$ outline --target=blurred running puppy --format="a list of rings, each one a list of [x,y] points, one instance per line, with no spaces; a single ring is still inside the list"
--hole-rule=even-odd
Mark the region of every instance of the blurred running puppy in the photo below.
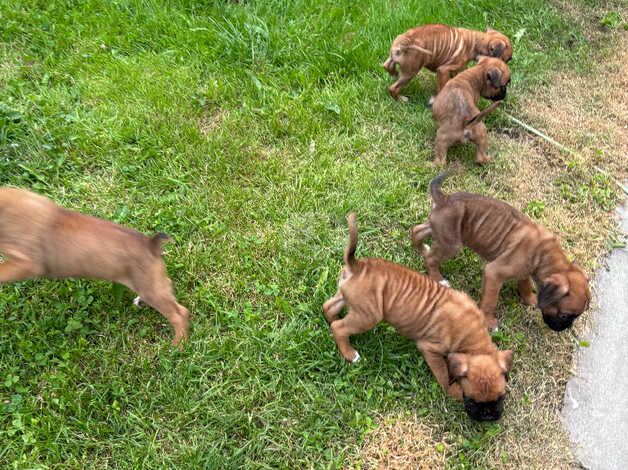
[[[170,238],[161,232],[150,238],[132,229],[60,207],[47,198],[24,190],[0,187],[0,251],[7,259],[0,264],[0,283],[17,281],[40,277],[57,279],[64,278],[83,278],[102,279],[125,285],[138,294],[142,301],[159,311],[170,323],[174,330],[174,345],[187,338],[189,311],[177,302],[161,256],[163,243]]]
[[[489,56],[501,59],[506,62],[512,58],[512,46],[508,37],[490,28],[485,32],[474,31],[462,28],[457,28],[439,24],[431,24],[414,28],[396,37],[391,47],[390,54],[383,66],[392,76],[398,76],[398,80],[388,89],[391,96],[395,99],[408,99],[400,95],[401,89],[406,86],[423,66],[437,73],[437,94],[443,88],[452,75],[463,70],[471,60],[479,60],[479,56]]]
[[[444,281],[439,269],[441,263],[454,256],[465,245],[476,252],[488,262],[484,269],[482,301],[480,307],[484,313],[487,327],[493,329],[498,327],[494,312],[502,284],[509,279],[517,279],[520,296],[525,304],[539,307],[542,312],[544,321],[552,330],[560,331],[572,326],[574,320],[588,308],[590,297],[587,275],[577,264],[569,262],[554,235],[505,202],[475,194],[459,192],[447,195],[441,191],[440,186],[446,175],[442,173],[432,181],[430,186],[433,202],[433,207],[427,222],[413,227],[411,236],[413,245],[423,253],[429,276],[436,281]],[[433,240],[432,248],[422,244],[429,235]],[[537,285],[538,297],[532,292],[532,278]]]
[[[349,232],[349,242],[344,255],[344,264],[338,283],[338,292],[324,304],[323,310],[341,354],[347,361],[357,362],[361,355],[350,345],[349,336],[370,330],[382,321],[386,321],[397,329],[400,334],[413,340],[422,352],[428,365],[439,383],[452,398],[464,401],[466,411],[473,420],[499,420],[503,410],[507,373],[511,365],[513,351],[499,351],[493,343],[484,326],[482,313],[475,304],[466,294],[442,286],[425,276],[400,265],[380,259],[356,259],[357,233],[355,213],[348,216]],[[340,320],[339,314],[346,304],[348,313]]]
[[[477,64],[461,73],[448,82],[434,100],[432,108],[433,115],[438,125],[436,140],[436,149],[435,164],[440,165],[445,165],[448,148],[456,142],[466,143],[470,140],[477,145],[476,161],[481,165],[491,160],[488,154],[488,139],[487,130],[483,120],[486,115],[495,109],[506,96],[507,87],[510,82],[511,76],[508,66],[499,59],[482,57]],[[480,96],[497,102],[481,111],[476,107]]]

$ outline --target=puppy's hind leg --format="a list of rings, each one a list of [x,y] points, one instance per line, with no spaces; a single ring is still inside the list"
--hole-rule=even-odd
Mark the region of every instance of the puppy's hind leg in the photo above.
[[[332,332],[340,352],[343,357],[348,361],[354,363],[358,362],[360,358],[358,351],[353,348],[350,343],[349,338],[352,335],[358,334],[372,329],[381,319],[359,312],[354,309],[350,309],[346,316],[342,319],[334,321],[331,325]]]
[[[423,243],[425,239],[431,236],[432,232],[431,226],[429,221],[422,224],[416,225],[411,229],[411,241],[416,250],[421,250]]]
[[[343,296],[339,290],[333,297],[329,299],[323,304],[323,308],[324,314],[328,323],[330,324],[337,320],[340,312],[344,306],[345,302]]]
[[[392,56],[389,56],[386,61],[382,64],[383,68],[392,76],[394,77],[398,76],[398,73],[396,69],[396,64],[392,58]]]

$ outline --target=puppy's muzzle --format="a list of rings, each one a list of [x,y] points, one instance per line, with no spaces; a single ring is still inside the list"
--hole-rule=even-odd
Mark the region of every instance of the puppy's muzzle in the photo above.
[[[546,324],[554,331],[559,332],[571,327],[576,318],[580,315],[570,314],[559,312],[555,315],[550,315],[543,313],[543,319]]]
[[[464,402],[465,410],[470,418],[477,421],[493,421],[498,420],[501,418],[503,411],[503,406],[505,398],[505,394],[494,401],[484,402],[478,402],[469,397],[464,396]]]
[[[503,86],[499,88],[500,92],[496,95],[489,97],[489,99],[493,101],[497,101],[505,99],[507,92],[507,87],[505,86]]]

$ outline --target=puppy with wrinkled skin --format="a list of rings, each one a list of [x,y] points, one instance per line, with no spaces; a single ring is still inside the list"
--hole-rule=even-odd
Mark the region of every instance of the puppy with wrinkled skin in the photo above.
[[[488,56],[498,58],[506,62],[512,58],[512,46],[508,37],[490,28],[485,32],[474,31],[463,28],[452,27],[440,24],[430,24],[411,29],[395,38],[392,45],[389,56],[382,66],[393,76],[398,76],[398,80],[388,88],[391,97],[397,99],[408,100],[399,93],[423,67],[437,73],[437,94],[443,88],[452,75],[464,70],[471,60],[479,60],[480,56]]]
[[[150,238],[137,231],[100,219],[59,207],[48,198],[20,189],[4,187],[0,189],[0,251],[7,259],[0,264],[0,283],[19,281],[41,277],[54,279],[71,278],[103,279],[124,285],[139,295],[134,303],[138,304],[138,298],[158,311],[170,322],[174,330],[174,345],[187,338],[189,311],[177,302],[162,257],[162,244],[170,238],[161,232]]]
[[[440,186],[446,175],[442,173],[431,182],[430,189],[433,201],[433,207],[427,222],[413,227],[411,235],[413,245],[422,251],[429,275],[434,281],[444,281],[439,269],[442,262],[456,255],[463,246],[470,248],[487,261],[484,271],[482,296],[480,307],[484,313],[486,325],[489,329],[495,329],[498,325],[494,313],[502,283],[509,279],[517,279],[519,293],[524,303],[540,309],[546,324],[554,331],[561,331],[572,326],[574,320],[588,308],[590,293],[587,274],[576,264],[569,262],[556,237],[545,228],[505,202],[475,194],[459,192],[447,195],[441,191]],[[424,240],[431,235],[433,242],[432,246],[423,245]],[[537,286],[538,296],[532,292],[532,279]]]
[[[507,87],[510,82],[511,76],[508,66],[502,60],[486,57],[482,57],[476,65],[464,71],[448,82],[433,101],[432,112],[438,126],[436,141],[436,150],[435,163],[441,166],[445,164],[448,148],[455,143],[459,142],[466,143],[470,141],[476,144],[477,148],[476,160],[480,165],[489,162],[487,129],[483,121],[484,117],[498,106],[506,96]],[[480,96],[497,102],[480,111],[477,106]]]
[[[357,362],[361,355],[350,345],[349,337],[369,330],[382,321],[388,322],[402,335],[416,342],[437,381],[452,398],[464,401],[466,412],[474,420],[495,420],[500,418],[503,411],[507,373],[511,365],[513,351],[499,351],[492,341],[483,323],[483,315],[476,305],[466,294],[447,288],[408,268],[380,259],[356,259],[357,233],[355,213],[348,216],[349,242],[344,255],[344,266],[339,277],[337,293],[324,303],[323,310],[341,354],[348,362]],[[341,320],[338,315],[346,305],[347,313]]]

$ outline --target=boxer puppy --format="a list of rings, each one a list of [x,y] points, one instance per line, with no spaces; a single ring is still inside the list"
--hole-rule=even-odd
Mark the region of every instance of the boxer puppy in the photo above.
[[[484,326],[482,313],[475,304],[466,294],[442,286],[425,276],[400,265],[380,259],[356,259],[357,233],[355,213],[348,216],[349,232],[349,241],[344,254],[344,266],[340,274],[337,293],[324,303],[323,310],[341,354],[348,362],[357,362],[361,355],[350,345],[349,336],[370,330],[382,321],[386,321],[397,329],[400,334],[413,340],[424,355],[425,360],[439,383],[452,398],[464,401],[465,409],[471,418],[477,420],[495,420],[500,418],[503,410],[507,374],[512,362],[512,351],[499,351],[493,343]],[[348,311],[344,318],[339,319],[339,314],[345,305]]]
[[[171,238],[161,232],[150,238],[132,229],[60,207],[47,198],[24,190],[6,187],[0,189],[0,251],[6,259],[0,265],[0,283],[18,281],[40,277],[55,279],[68,278],[86,278],[107,280],[124,285],[140,295],[133,303],[138,304],[140,299],[160,312],[172,325],[175,335],[173,341],[175,345],[187,338],[189,311],[177,302],[162,257],[162,244]]]
[[[443,88],[452,75],[465,69],[470,60],[478,60],[480,56],[491,56],[507,62],[512,58],[512,46],[508,37],[490,28],[485,33],[461,28],[457,28],[439,24],[431,24],[414,28],[396,37],[392,44],[389,56],[382,66],[393,76],[399,75],[398,80],[388,88],[391,97],[407,101],[406,97],[400,95],[401,89],[407,85],[423,66],[437,73],[437,94]]]
[[[511,75],[508,67],[502,60],[486,57],[482,57],[476,65],[466,70],[448,82],[434,100],[432,108],[433,116],[437,122],[436,151],[435,164],[440,165],[445,165],[448,148],[456,142],[466,143],[470,140],[477,145],[476,161],[481,165],[491,160],[487,153],[488,147],[488,138],[486,126],[483,122],[484,117],[498,106],[505,97],[507,86],[510,82]],[[480,96],[497,101],[481,112],[476,105]]]
[[[428,221],[412,228],[412,243],[417,249],[422,246],[422,252],[430,278],[436,281],[444,281],[439,269],[441,263],[452,257],[464,246],[469,247],[487,261],[484,271],[482,298],[480,308],[484,312],[486,325],[490,329],[496,329],[497,323],[494,313],[501,285],[508,279],[517,279],[520,296],[525,304],[538,307],[541,311],[546,324],[554,331],[561,331],[571,326],[576,318],[588,308],[590,297],[587,274],[576,264],[568,261],[555,236],[542,226],[534,222],[522,213],[504,202],[479,195],[459,192],[447,195],[441,191],[440,186],[446,175],[442,173],[430,183],[433,206]],[[431,235],[433,240],[432,246],[422,245],[424,240]],[[538,297],[532,292],[532,278],[537,285]]]

